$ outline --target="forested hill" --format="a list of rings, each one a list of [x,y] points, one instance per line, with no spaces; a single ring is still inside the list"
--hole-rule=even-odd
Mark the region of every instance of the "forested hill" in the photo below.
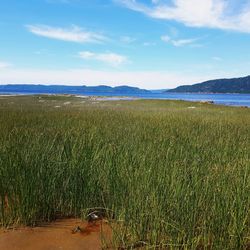
[[[167,90],[166,92],[188,92],[195,93],[199,92],[204,93],[250,93],[250,76],[245,77],[228,79],[223,79],[211,80],[204,82],[192,85],[186,85],[180,86],[174,89]]]

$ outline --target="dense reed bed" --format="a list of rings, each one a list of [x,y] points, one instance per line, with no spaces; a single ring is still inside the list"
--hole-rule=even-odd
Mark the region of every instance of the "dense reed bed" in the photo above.
[[[67,216],[84,217],[89,208],[100,207],[108,209],[107,215],[113,228],[114,248],[122,247],[129,249],[141,243],[147,249],[243,249],[249,247],[250,235],[250,110],[246,109],[176,101],[159,101],[148,100],[100,102],[70,97],[34,96],[32,97],[1,97],[0,102],[0,222],[2,226],[21,225],[34,225],[42,221],[50,221],[59,216]]]

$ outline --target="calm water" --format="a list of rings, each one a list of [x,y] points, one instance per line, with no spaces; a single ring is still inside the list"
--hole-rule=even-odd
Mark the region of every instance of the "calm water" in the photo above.
[[[136,97],[146,99],[162,99],[177,100],[198,101],[212,101],[217,104],[225,105],[238,106],[246,106],[250,107],[250,94],[208,94],[174,93],[163,93],[165,94],[159,93],[139,94],[119,93],[115,93],[95,92],[92,92],[88,93],[79,93],[79,95],[90,96],[121,96]],[[40,93],[23,93],[17,92],[19,93],[8,93],[11,94],[42,94]]]

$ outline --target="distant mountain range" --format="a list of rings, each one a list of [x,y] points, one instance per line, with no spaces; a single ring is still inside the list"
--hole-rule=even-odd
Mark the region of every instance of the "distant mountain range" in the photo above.
[[[78,86],[53,85],[21,84],[14,84],[0,85],[0,93],[14,93],[37,94],[76,94],[74,95],[89,94],[98,95],[98,93],[103,94],[131,95],[134,94],[157,94],[173,92],[178,93],[239,93],[243,94],[250,93],[250,76],[245,77],[228,79],[223,79],[211,80],[196,84],[192,85],[185,85],[172,89],[147,90],[129,86],[124,86],[112,87],[104,85],[94,86],[84,86],[86,85]]]
[[[124,86],[112,87],[104,85],[96,86],[76,86],[54,85],[45,85],[23,84],[9,84],[7,85],[0,85],[0,93],[21,93],[44,94],[74,94],[97,93],[107,93],[118,94],[140,94],[151,93],[150,91],[143,89],[138,88],[136,87]]]
[[[222,79],[212,80],[192,85],[186,85],[180,86],[174,89],[172,89],[165,91],[165,93],[169,92],[182,93],[188,93],[186,92],[193,93],[243,93],[250,93],[250,76],[245,77],[228,79]]]

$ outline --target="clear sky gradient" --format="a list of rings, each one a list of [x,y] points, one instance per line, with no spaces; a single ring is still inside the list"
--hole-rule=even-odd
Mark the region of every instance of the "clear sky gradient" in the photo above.
[[[0,84],[15,83],[59,84],[74,85],[94,85],[105,84],[113,86],[124,85],[136,86],[151,89],[169,88],[184,84],[190,84],[210,79],[236,77],[249,75],[250,63],[250,0],[245,0],[2,0],[0,4]]]

